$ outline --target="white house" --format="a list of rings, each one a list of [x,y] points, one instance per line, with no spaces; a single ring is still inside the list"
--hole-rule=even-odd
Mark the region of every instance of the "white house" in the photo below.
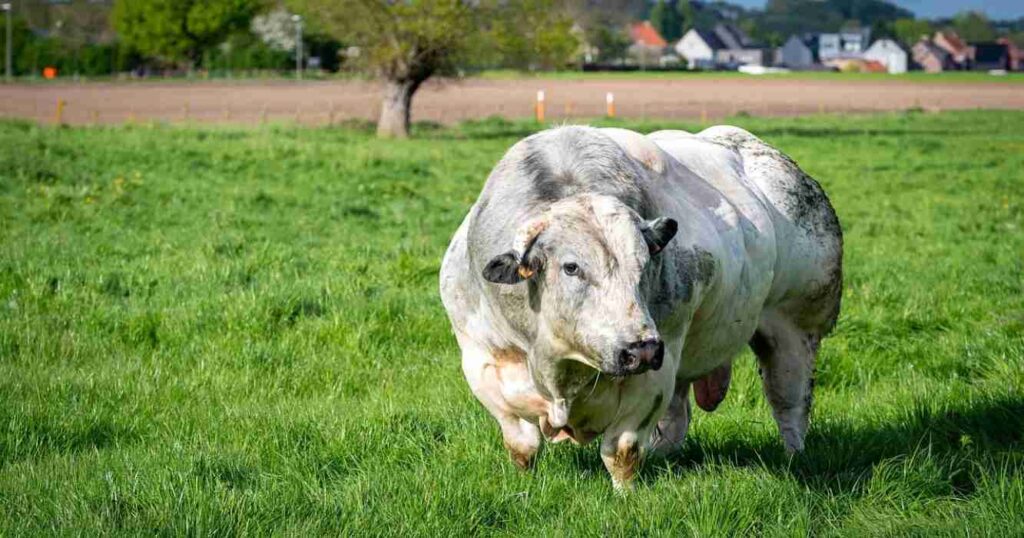
[[[676,52],[687,59],[690,68],[713,68],[721,66],[734,69],[741,65],[765,65],[765,50],[750,40],[744,33],[734,26],[726,24],[718,24],[710,31],[691,29],[675,45]]]
[[[863,58],[866,60],[877,61],[886,67],[888,73],[893,74],[899,74],[907,72],[908,60],[908,55],[896,42],[890,39],[879,39],[872,44],[864,53]]]
[[[713,33],[695,29],[691,29],[677,42],[674,48],[678,54],[687,60],[689,69],[709,69],[715,67],[715,51],[725,47]]]

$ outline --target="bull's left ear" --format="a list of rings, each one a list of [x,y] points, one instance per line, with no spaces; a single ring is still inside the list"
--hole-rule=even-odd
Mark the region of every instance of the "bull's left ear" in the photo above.
[[[678,230],[678,223],[673,219],[665,217],[661,217],[650,221],[647,221],[641,231],[652,255],[656,254],[662,250],[676,234]]]

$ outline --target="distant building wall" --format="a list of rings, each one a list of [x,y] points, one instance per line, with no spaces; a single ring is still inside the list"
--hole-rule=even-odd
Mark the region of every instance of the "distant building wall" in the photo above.
[[[703,39],[696,30],[690,29],[679,41],[675,47],[676,52],[681,56],[687,60],[688,64],[691,69],[702,68],[714,68],[715,54],[711,48]]]
[[[873,44],[864,54],[864,59],[872,61],[876,61],[885,66],[888,73],[893,74],[900,74],[906,72],[908,62],[907,53],[894,41],[887,39],[880,39]]]
[[[934,45],[928,40],[921,40],[913,46],[912,51],[914,61],[926,72],[931,73],[939,73],[949,68],[953,64],[947,52],[944,50]]]
[[[779,50],[779,54],[778,63],[790,68],[797,69],[806,69],[814,66],[814,60],[813,51],[804,44],[803,40],[796,36],[791,36]]]
[[[764,65],[765,61],[765,55],[763,49],[725,49],[716,51],[715,58],[718,64],[759,65]]]

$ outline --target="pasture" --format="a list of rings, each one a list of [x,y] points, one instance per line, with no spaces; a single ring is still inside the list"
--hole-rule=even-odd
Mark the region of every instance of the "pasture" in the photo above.
[[[614,494],[596,446],[546,445],[533,472],[520,472],[508,461],[496,425],[464,385],[456,345],[436,292],[439,263],[450,238],[495,162],[515,140],[537,129],[537,124],[491,120],[445,127],[423,124],[412,141],[380,142],[363,128],[165,126],[41,127],[25,122],[0,122],[0,535],[71,534],[510,535],[891,535],[926,534],[1019,535],[1024,528],[1024,111],[974,111],[771,119],[731,118],[789,154],[824,185],[842,221],[847,248],[843,314],[818,363],[816,401],[806,452],[791,459],[784,454],[749,352],[738,359],[729,396],[714,414],[697,411],[683,452],[674,458],[648,461],[631,496]],[[643,131],[692,124],[631,122],[618,124]]]

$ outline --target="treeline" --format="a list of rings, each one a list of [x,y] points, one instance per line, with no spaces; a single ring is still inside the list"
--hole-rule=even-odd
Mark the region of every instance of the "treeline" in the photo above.
[[[20,76],[38,74],[46,67],[54,67],[63,75],[97,76],[128,72],[189,72],[284,71],[294,69],[299,31],[303,65],[319,70],[362,69],[368,60],[356,40],[335,31],[339,19],[360,12],[362,3],[342,0],[328,4],[298,0],[14,0],[14,73]],[[498,0],[480,0],[477,6],[488,14],[471,22],[475,25],[486,24],[486,32],[475,28],[444,30],[466,33],[474,42],[472,53],[459,58],[460,69],[503,67],[527,69],[562,69],[574,63],[584,38],[579,27],[574,27],[574,8],[583,13],[586,1],[518,0],[514,5]],[[624,10],[607,19],[609,24],[624,25],[630,16]],[[425,0],[413,4],[458,5],[458,0]],[[0,58],[5,43],[0,39]]]
[[[39,74],[45,66],[56,67],[61,75],[97,76],[128,72],[204,70],[208,72],[279,71],[294,69],[298,26],[292,15],[301,13],[303,62],[322,70],[363,69],[374,62],[361,40],[375,35],[337,31],[340,25],[363,8],[361,2],[302,0],[13,0],[13,68],[17,75]],[[909,47],[923,35],[949,27],[971,43],[1009,36],[1024,47],[1024,21],[991,21],[979,13],[967,12],[947,20],[917,20],[911,12],[883,0],[769,0],[764,9],[747,9],[721,1],[659,0],[473,0],[472,10],[479,14],[467,23],[475,28],[444,28],[466,34],[470,46],[460,47],[457,64],[460,71],[500,67],[534,70],[575,68],[586,62],[610,64],[627,56],[632,41],[626,29],[630,21],[649,20],[670,43],[690,28],[709,29],[721,21],[733,22],[763,46],[780,46],[790,35],[834,31],[852,26],[871,27],[875,37],[894,37]],[[456,10],[460,0],[418,0],[409,2],[410,10],[434,13],[447,5]],[[5,43],[0,39],[0,58]]]
[[[13,68],[16,75],[38,75],[44,67],[55,67],[61,75],[100,76],[126,72],[181,71],[201,70],[217,72],[293,69],[295,64],[295,25],[280,3],[262,0],[13,0]],[[338,70],[340,42],[320,34],[306,31],[303,36],[304,58],[322,58],[321,68]],[[4,52],[4,43],[0,39],[0,57]]]
[[[951,29],[967,41],[976,42],[994,41],[997,37],[1009,37],[1024,47],[1024,18],[1011,21],[992,21],[981,12],[967,11],[947,19],[929,20],[916,18],[912,12],[884,0],[768,0],[764,9],[748,9],[726,2],[703,2],[687,0],[655,0],[647,13],[647,18],[669,42],[674,41],[690,28],[710,30],[717,22],[728,21],[737,25],[756,41],[767,46],[781,46],[789,36],[810,33],[834,32],[845,28],[858,27],[871,28],[873,37],[893,37],[908,47],[925,35],[941,29]]]

